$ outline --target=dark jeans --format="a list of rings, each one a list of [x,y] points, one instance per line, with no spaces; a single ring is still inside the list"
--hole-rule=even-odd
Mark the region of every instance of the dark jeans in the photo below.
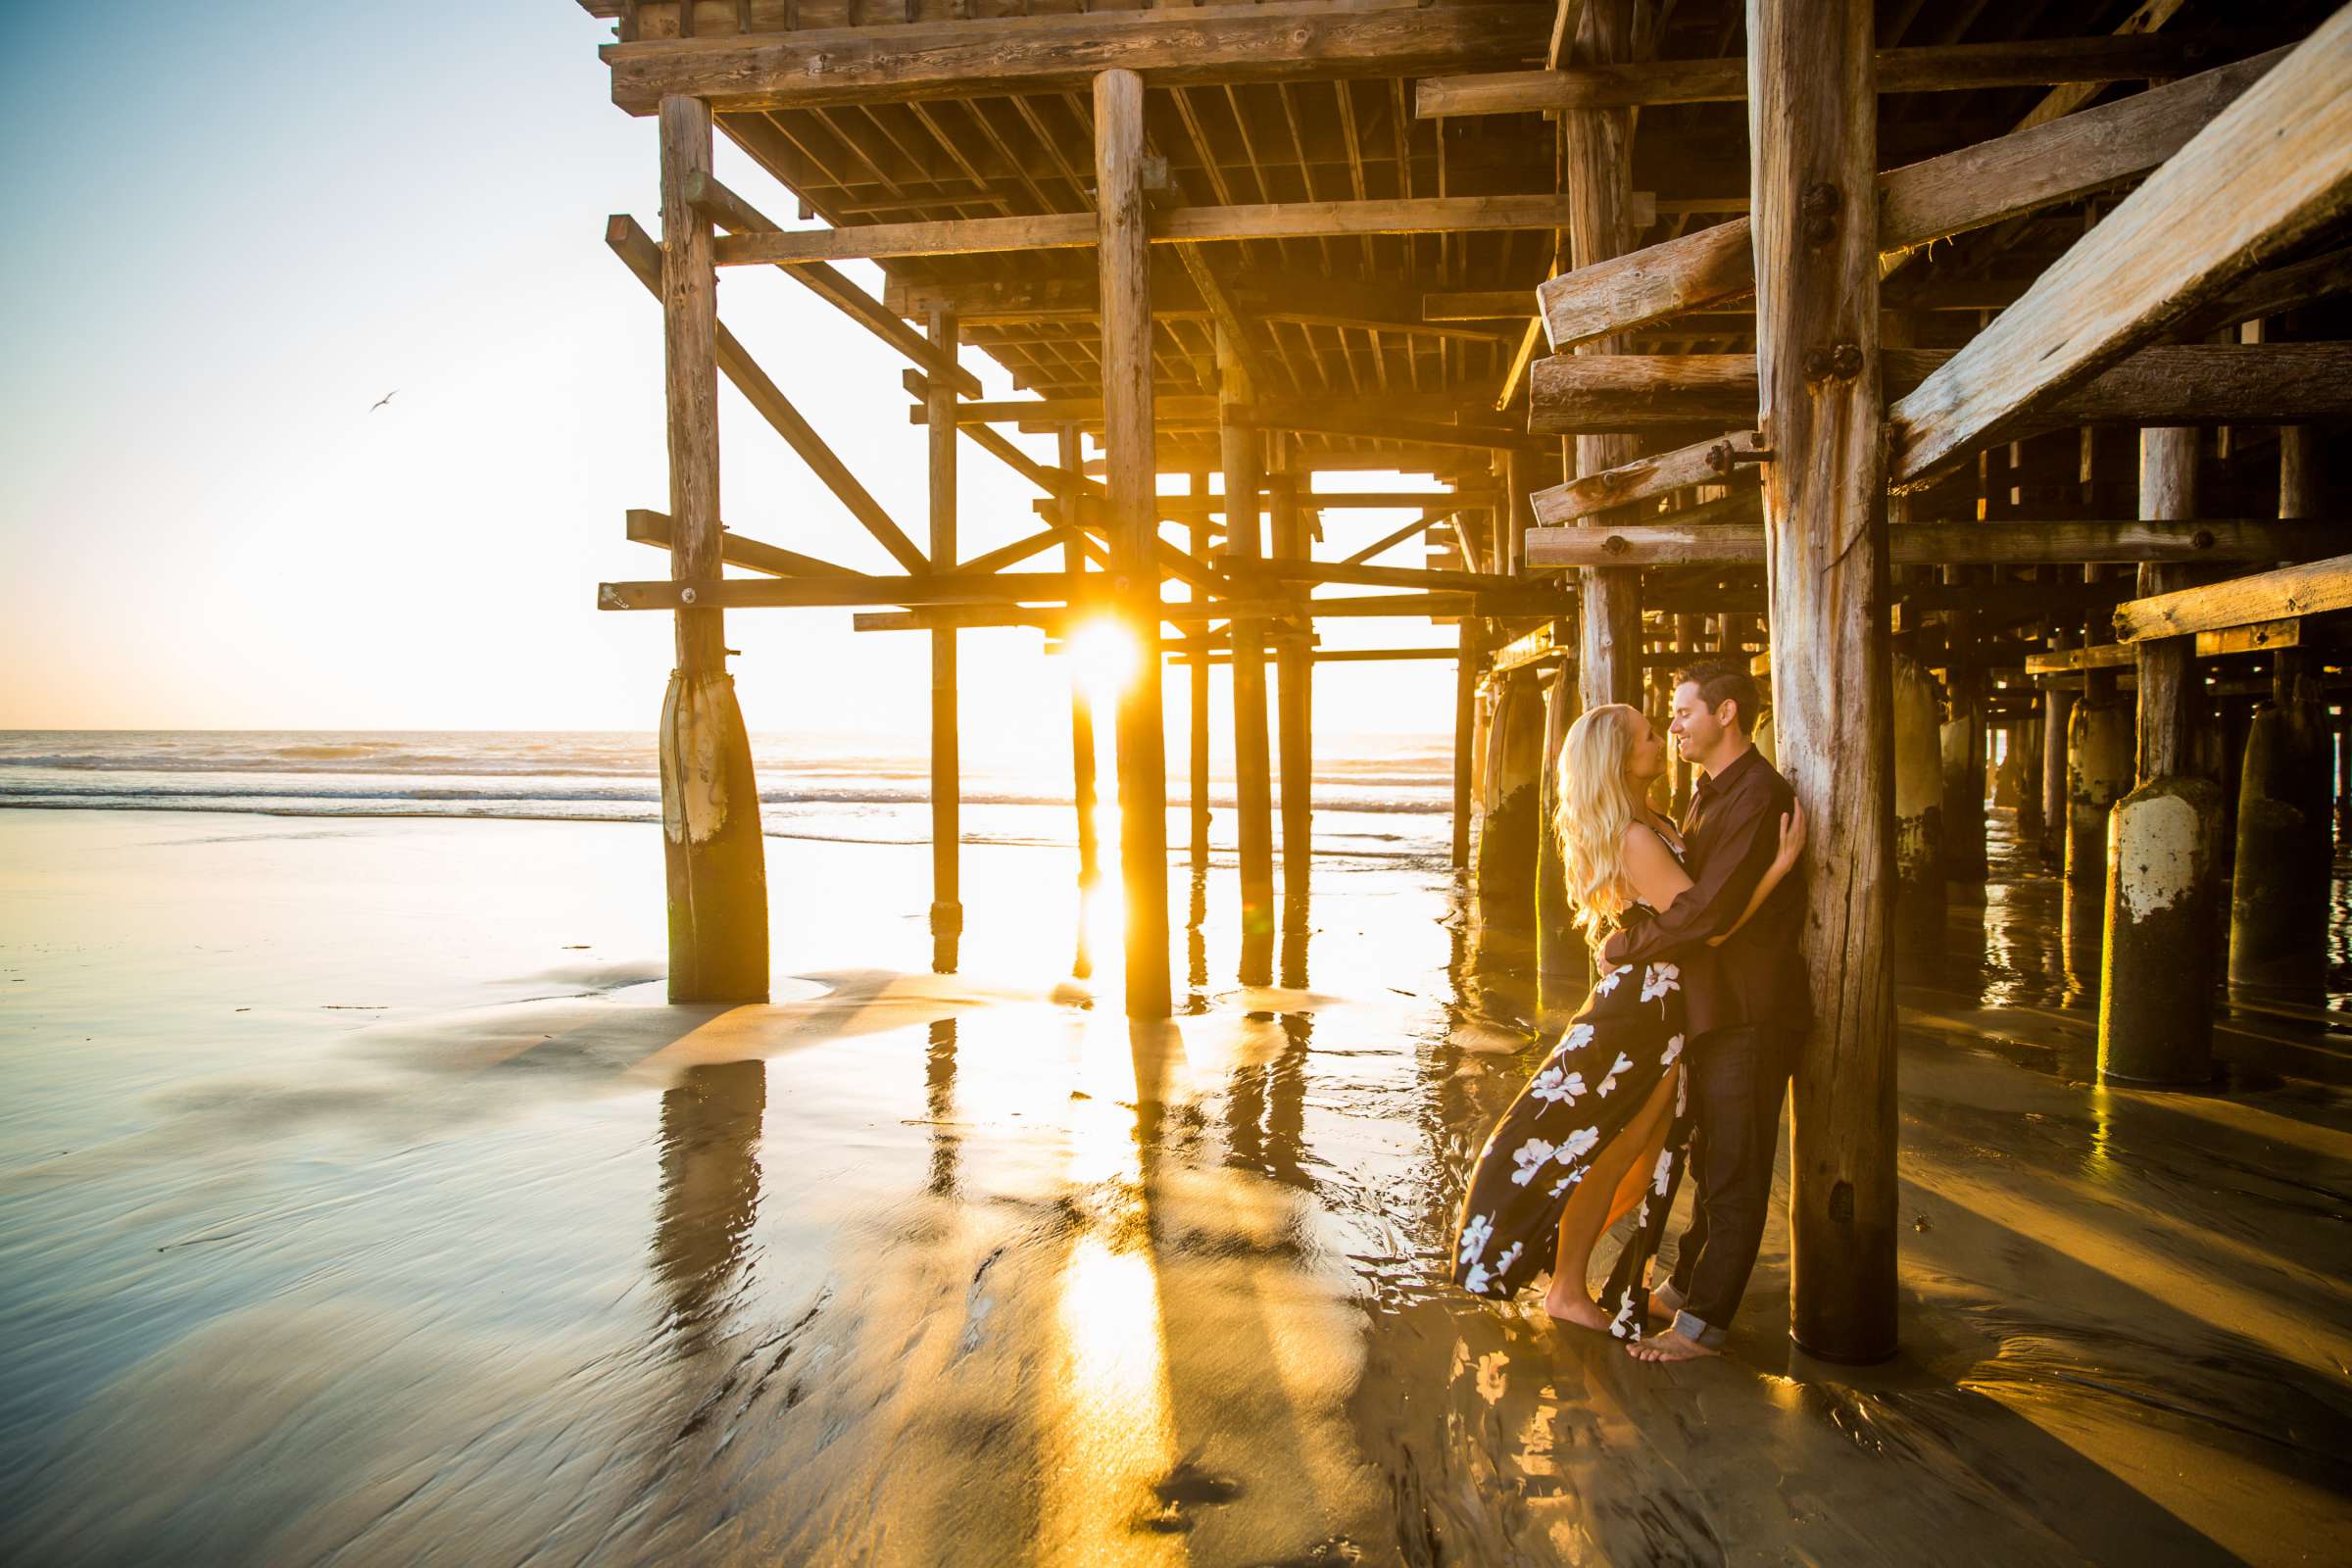
[[[1767,1218],[1782,1104],[1793,1063],[1795,1039],[1789,1032],[1770,1024],[1718,1030],[1694,1039],[1687,1052],[1696,1136],[1690,1166],[1697,1180],[1693,1218],[1681,1240],[1670,1284],[1683,1300],[1677,1326],[1703,1345],[1719,1345],[1752,1272]]]

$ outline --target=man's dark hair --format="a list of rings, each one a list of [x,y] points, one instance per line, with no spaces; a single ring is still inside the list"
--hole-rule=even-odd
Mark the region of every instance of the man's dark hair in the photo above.
[[[1710,711],[1728,700],[1736,704],[1735,725],[1743,734],[1750,733],[1762,705],[1758,687],[1750,674],[1739,665],[1727,662],[1709,661],[1672,671],[1673,684],[1693,683],[1699,687],[1702,700]]]

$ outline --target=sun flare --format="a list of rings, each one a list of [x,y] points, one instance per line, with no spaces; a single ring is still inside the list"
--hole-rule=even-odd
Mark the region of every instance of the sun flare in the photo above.
[[[1131,627],[1119,619],[1103,616],[1086,620],[1073,627],[1063,641],[1061,652],[1068,662],[1072,680],[1099,708],[1108,709],[1129,688],[1138,675],[1142,662],[1139,641]]]

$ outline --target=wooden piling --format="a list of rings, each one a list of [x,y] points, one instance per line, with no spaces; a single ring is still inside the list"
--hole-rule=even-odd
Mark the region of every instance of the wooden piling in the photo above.
[[[1497,933],[1528,934],[1535,928],[1535,897],[1546,716],[1540,679],[1533,667],[1522,667],[1501,678],[1488,743],[1490,761],[1483,787],[1484,808],[1477,849],[1477,905],[1481,926]]]
[[[2040,694],[2042,727],[2041,777],[2042,828],[2039,842],[2043,856],[2052,864],[2063,866],[2069,810],[2068,770],[2068,732],[2077,695],[2071,690],[2047,685]],[[2050,631],[2049,648],[2061,653],[2074,644],[2073,629],[2059,625]]]
[[[2132,708],[2110,693],[2102,696],[2088,690],[2070,714],[2068,741],[2068,808],[2062,913],[2062,936],[2068,948],[2097,952],[2103,931],[2109,814],[2114,804],[2133,787],[2135,774],[2135,715]]]
[[[1540,1008],[1546,1015],[1563,1016],[1579,1004],[1593,978],[1588,946],[1568,902],[1564,859],[1555,825],[1559,799],[1559,761],[1567,730],[1579,714],[1575,679],[1564,664],[1548,673],[1544,686],[1544,729],[1538,796],[1536,908],[1538,996]],[[1570,630],[1564,621],[1554,623],[1553,634],[1562,647],[1570,644]]]
[[[1750,155],[1761,428],[1774,455],[1762,477],[1769,533],[1773,703],[1778,756],[1812,824],[1805,949],[1818,1014],[1797,1065],[1790,1167],[1791,1335],[1809,1354],[1847,1362],[1881,1360],[1895,1351],[1894,1004],[1887,948],[1891,919],[1892,721],[1887,625],[1876,197],[1876,90],[1871,0],[1748,0]]]
[[[1099,802],[1097,771],[1097,742],[1092,700],[1082,683],[1073,676],[1071,683],[1071,723],[1074,800],[1081,884],[1092,886],[1100,879]],[[1082,472],[1082,436],[1077,426],[1064,424],[1057,431],[1057,460],[1064,474]],[[1081,534],[1075,531],[1066,537],[1063,549],[1064,569],[1075,574],[1088,569]],[[1083,501],[1074,493],[1064,498],[1065,516],[1075,523]],[[1193,664],[1193,678],[1197,684],[1206,679],[1205,660]]]
[[[1302,616],[1298,621],[1284,623],[1275,646],[1277,672],[1277,724],[1280,771],[1283,888],[1286,908],[1305,900],[1310,885],[1312,845],[1311,616]],[[1303,561],[1309,554],[1305,525],[1298,505],[1289,455],[1293,438],[1277,432],[1269,436],[1277,460],[1273,469],[1285,481],[1270,489],[1270,544],[1273,557]],[[1302,584],[1296,592],[1301,603],[1309,597],[1309,589]]]
[[[1478,731],[1480,663],[1482,659],[1477,617],[1464,614],[1458,623],[1453,735],[1452,777],[1451,864],[1457,875],[1470,868],[1474,764],[1479,738]]]
[[[669,962],[666,992],[671,1003],[763,1003],[769,995],[768,911],[758,792],[748,738],[725,659],[723,612],[713,607],[676,612],[676,662],[665,692],[658,743],[663,815]],[[720,577],[722,542],[718,500],[717,330],[711,224],[687,200],[688,181],[710,171],[712,121],[707,101],[672,95],[659,105],[662,236],[662,264],[672,580],[700,580]]]
[[[1633,248],[1632,114],[1624,109],[1561,111],[1561,185],[1572,217],[1568,227],[1570,264],[1579,270],[1620,256]],[[1610,703],[1641,704],[1642,691],[1639,572],[1580,567],[1581,610],[1580,710]],[[1578,67],[1625,64],[1635,57],[1634,0],[1587,0],[1569,52]],[[1579,435],[1574,438],[1575,472],[1587,476],[1620,466],[1641,455],[1640,439],[1622,434]],[[1599,337],[1575,349],[1579,355],[1625,354],[1633,348],[1630,337]],[[1636,520],[1633,509],[1621,508],[1579,520],[1600,527]]]
[[[1943,943],[1946,906],[1943,861],[1943,819],[1945,788],[1939,746],[1943,698],[1932,674],[1914,660],[1900,656],[1893,661],[1891,681],[1894,839],[1894,937],[1899,951],[1918,956],[1940,954]]]
[[[2307,994],[2321,989],[2327,978],[2328,916],[2332,868],[2329,741],[2326,705],[2312,649],[2280,648],[2274,656],[2272,702],[2252,717],[2239,773],[2228,976],[2232,984]],[[2285,427],[2279,446],[2279,513],[2282,517],[2318,515],[2317,450],[2304,427]]]
[[[931,630],[930,792],[933,881],[930,926],[935,942],[935,967],[952,971],[963,918],[959,881],[960,819],[959,730],[956,628],[945,625]],[[957,477],[956,389],[948,375],[932,375],[927,384],[929,557],[942,569],[952,569],[957,558],[956,497]],[[944,363],[954,363],[958,335],[957,318],[952,311],[935,309],[928,313],[928,340]]]
[[[1235,727],[1236,823],[1241,895],[1244,984],[1270,983],[1274,925],[1272,847],[1272,791],[1268,751],[1263,620],[1239,616],[1231,622],[1233,718]],[[1215,331],[1227,554],[1246,561],[1261,558],[1259,436],[1257,430],[1224,417],[1227,411],[1250,403],[1253,394],[1240,349],[1221,326]]]
[[[1204,657],[1197,659],[1190,664],[1189,750],[1189,803],[1191,858],[1196,869],[1204,868],[1208,859],[1211,812],[1209,767],[1210,669],[1205,654],[1208,629],[1205,621],[1194,629]],[[1204,509],[1190,521],[1190,555],[1204,567],[1210,563],[1210,522]],[[1204,503],[1209,491],[1206,471],[1195,468],[1190,475],[1190,494]],[[1205,597],[1205,590],[1197,585],[1191,591],[1196,601]]]
[[[1156,486],[1149,247],[1144,191],[1146,157],[1143,79],[1132,71],[1114,68],[1094,77],[1099,267],[1110,558],[1114,590],[1147,649],[1157,641]],[[1132,1019],[1165,1018],[1170,1012],[1164,757],[1158,658],[1147,657],[1117,707],[1117,748],[1125,923],[1125,1009]]]
[[[2197,691],[2193,681],[2193,638],[2148,639],[2136,644],[2136,787],[2110,811],[2102,905],[2104,952],[2099,1006],[2098,1056],[2101,1078],[2155,1084],[2199,1084],[2212,1076],[2215,897],[2214,853],[2221,816],[2219,788],[2188,774]],[[2165,426],[2140,431],[2139,516],[2179,520],[2196,515],[2200,431]],[[2191,585],[2196,568],[2166,564],[2141,564],[2136,590],[2143,597]]]

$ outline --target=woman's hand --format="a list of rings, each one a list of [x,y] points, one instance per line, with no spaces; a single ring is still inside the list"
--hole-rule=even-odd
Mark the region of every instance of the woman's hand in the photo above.
[[[1779,847],[1774,862],[1776,872],[1784,873],[1795,867],[1808,841],[1801,804],[1792,803],[1791,811],[1782,814]]]

